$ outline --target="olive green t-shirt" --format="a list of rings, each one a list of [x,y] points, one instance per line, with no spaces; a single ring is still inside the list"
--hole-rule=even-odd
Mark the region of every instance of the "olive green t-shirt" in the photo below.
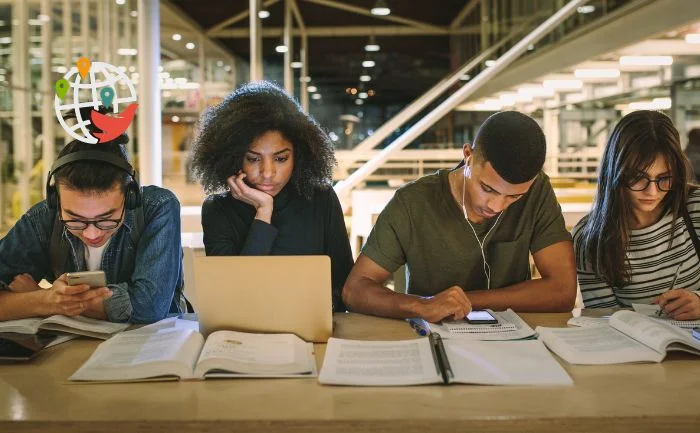
[[[474,234],[466,221],[462,210],[451,194],[448,178],[449,170],[440,170],[434,174],[423,177],[400,188],[381,213],[362,252],[384,269],[392,273],[406,263],[407,293],[425,296],[434,295],[454,285],[470,290],[486,289],[486,280],[480,248]],[[505,210],[497,224],[495,217],[473,226],[482,241],[489,228],[495,226],[484,242],[484,252],[491,271],[491,288],[504,287],[530,279],[529,252],[535,253],[541,249],[562,241],[572,241],[547,175],[541,172],[527,193]]]

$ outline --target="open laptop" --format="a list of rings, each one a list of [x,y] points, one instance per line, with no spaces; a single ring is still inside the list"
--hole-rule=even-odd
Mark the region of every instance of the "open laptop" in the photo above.
[[[216,330],[233,330],[247,332],[278,333],[294,333],[306,341],[326,342],[332,333],[331,264],[328,256],[198,256],[194,258],[194,280],[197,303],[196,309],[201,331],[205,336]]]

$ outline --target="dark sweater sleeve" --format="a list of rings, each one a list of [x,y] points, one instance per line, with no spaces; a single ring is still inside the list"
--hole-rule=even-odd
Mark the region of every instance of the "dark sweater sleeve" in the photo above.
[[[258,255],[269,255],[277,235],[277,229],[272,225],[251,218],[252,214],[247,216],[236,212],[235,205],[227,196],[209,196],[202,207],[202,224],[204,235],[204,241],[206,256]]]
[[[326,229],[326,253],[331,258],[332,289],[333,311],[346,311],[346,307],[342,300],[342,290],[348,275],[354,263],[348,237],[342,210],[339,200],[333,189],[329,189]]]

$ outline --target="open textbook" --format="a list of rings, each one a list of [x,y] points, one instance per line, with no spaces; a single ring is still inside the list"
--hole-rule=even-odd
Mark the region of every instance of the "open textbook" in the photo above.
[[[206,339],[191,327],[171,326],[155,326],[124,332],[99,345],[92,355],[69,379],[75,381],[132,381],[162,379],[202,379],[212,377],[315,377],[317,373],[312,343],[305,342],[293,334],[255,334],[230,331],[218,331],[211,334]]]
[[[487,342],[462,339],[443,340],[437,333],[431,333],[428,337],[397,341],[362,341],[331,338],[328,343],[322,368],[319,377],[319,383],[337,385],[388,386],[462,383],[496,385],[570,385],[573,381],[540,341],[534,340],[501,342],[497,341]]]
[[[572,328],[556,328],[536,327],[541,340],[555,353],[571,364],[609,364],[633,362],[661,362],[668,351],[679,350],[700,355],[700,342],[695,340],[688,331],[633,311],[624,310],[616,312],[611,316],[607,325]]]
[[[35,334],[41,330],[87,336],[100,339],[108,339],[113,335],[129,327],[129,323],[116,323],[89,318],[82,316],[71,317],[60,315],[56,315],[46,318],[32,318],[4,321],[0,321],[0,332],[11,332],[23,334]]]

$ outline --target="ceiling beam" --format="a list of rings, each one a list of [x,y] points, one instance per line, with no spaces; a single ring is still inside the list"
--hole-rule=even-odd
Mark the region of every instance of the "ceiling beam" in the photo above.
[[[460,26],[463,22],[476,6],[480,4],[480,0],[469,0],[458,14],[453,20],[450,25],[450,29],[454,29]]]
[[[441,27],[426,23],[394,15],[380,16],[374,15],[367,9],[343,3],[339,1],[331,0],[304,0],[308,3],[312,3],[321,5],[345,11],[367,16],[378,19],[406,25],[419,28],[430,29],[437,31],[442,29]]]
[[[306,27],[296,1],[292,1],[291,5],[293,14],[294,14],[297,25],[303,33],[306,29]]]
[[[230,17],[206,30],[206,34],[209,35],[227,27],[237,22],[241,21],[245,19],[249,16],[249,9],[245,9],[245,10],[235,15]],[[278,2],[280,0],[267,0],[263,2],[262,7],[265,8],[270,6]]]
[[[435,30],[401,26],[343,26],[341,27],[306,27],[306,33],[308,37],[360,37],[372,35],[377,36],[442,36],[462,34],[480,34],[480,26],[472,26],[453,29],[441,28]],[[249,29],[225,29],[209,35],[210,37],[223,38],[249,38]],[[263,28],[262,32],[262,36],[268,38],[277,37],[281,37],[284,28],[278,27],[273,28]],[[293,29],[294,36],[300,36],[301,32],[297,29]]]

